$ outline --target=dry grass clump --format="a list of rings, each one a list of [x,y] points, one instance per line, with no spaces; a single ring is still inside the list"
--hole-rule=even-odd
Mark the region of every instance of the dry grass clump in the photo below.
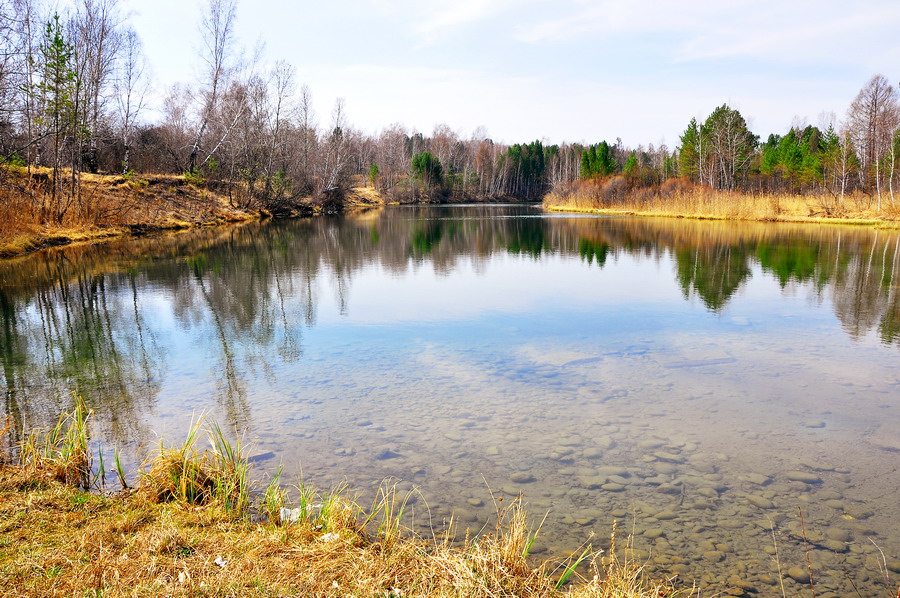
[[[92,413],[80,397],[76,397],[74,411],[61,415],[56,425],[48,430],[36,429],[29,432],[20,446],[19,457],[24,470],[32,475],[43,474],[63,483],[86,489],[92,485],[92,458],[89,444],[90,440],[90,421]]]
[[[149,461],[136,490],[116,494],[87,492],[78,487],[86,478],[61,475],[66,443],[89,447],[90,413],[81,406],[55,426],[60,431],[31,435],[21,449],[30,453],[23,466],[0,465],[0,583],[8,595],[49,596],[283,596],[478,597],[517,596],[538,598],[559,596],[641,598],[679,596],[670,583],[649,581],[640,567],[618,559],[614,543],[607,555],[588,547],[567,562],[534,564],[528,556],[535,538],[520,500],[498,510],[494,528],[466,534],[458,541],[453,522],[444,533],[420,537],[404,526],[404,514],[411,495],[399,492],[395,483],[382,485],[372,506],[365,510],[341,487],[322,493],[301,484],[289,492],[274,479],[262,495],[252,495],[247,475],[248,464],[242,444],[227,442],[218,426],[194,423],[183,445],[161,448]],[[209,449],[199,450],[196,444],[205,435],[210,441]],[[591,580],[576,572],[580,564]],[[83,440],[61,441],[78,435]]]
[[[201,418],[193,423],[185,440],[180,446],[168,447],[161,442],[158,453],[150,457],[147,471],[141,474],[139,490],[150,495],[157,501],[173,501],[194,505],[208,505],[215,504],[238,516],[246,514],[250,505],[250,487],[248,479],[249,463],[247,454],[239,439],[234,445],[226,438],[219,426],[213,424],[203,430]],[[211,443],[210,449],[199,451],[196,445],[203,431]]]

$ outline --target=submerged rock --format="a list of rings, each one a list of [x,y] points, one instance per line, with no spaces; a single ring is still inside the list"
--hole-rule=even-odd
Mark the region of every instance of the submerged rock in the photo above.
[[[747,481],[757,485],[766,485],[772,482],[771,477],[762,474],[756,473],[752,473],[745,476],[745,478]]]
[[[535,477],[531,473],[527,472],[516,472],[510,475],[510,480],[516,483],[530,483],[535,481]]]
[[[785,476],[788,480],[793,481],[802,482],[808,484],[817,484],[822,483],[822,479],[818,476],[812,473],[797,471],[790,471],[785,474]]]
[[[684,463],[685,459],[683,456],[669,452],[657,451],[652,454],[657,460],[661,461],[675,464],[679,464]]]
[[[387,460],[401,457],[402,455],[398,453],[391,449],[384,449],[377,453],[374,459],[379,460]]]
[[[622,467],[610,466],[603,466],[598,468],[598,471],[603,474],[608,475],[621,476],[626,477],[631,476],[629,472],[626,468]]]
[[[849,516],[853,519],[860,520],[866,519],[872,516],[874,512],[862,505],[851,505],[845,509],[845,514]]]
[[[849,531],[845,529],[836,527],[830,527],[825,530],[824,534],[826,538],[837,541],[842,542],[849,542],[851,539],[851,535]]]
[[[760,496],[752,495],[747,496],[747,501],[757,507],[763,509],[770,509],[775,507],[775,504],[770,500]]]
[[[788,569],[787,576],[797,582],[804,585],[809,584],[810,580],[810,576],[807,570],[800,567],[796,566]]]

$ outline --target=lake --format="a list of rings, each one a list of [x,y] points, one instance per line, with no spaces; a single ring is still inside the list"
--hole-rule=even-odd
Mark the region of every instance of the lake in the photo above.
[[[96,413],[96,442],[108,459],[117,445],[134,468],[161,437],[177,443],[199,413],[238,432],[258,456],[253,470],[262,481],[283,463],[285,480],[326,488],[345,482],[365,501],[385,479],[416,490],[407,522],[422,530],[442,530],[453,512],[461,528],[478,529],[495,514],[495,499],[522,496],[536,522],[546,517],[534,552],[555,559],[589,542],[605,547],[615,520],[621,537],[633,533],[632,554],[656,574],[674,573],[699,584],[780,595],[779,568],[789,595],[804,595],[807,551],[818,596],[891,594],[900,570],[900,239],[897,232],[864,228],[547,214],[532,205],[391,207],[349,216],[257,223],[51,251],[0,263],[0,358],[5,412],[23,426],[47,425],[81,393]]]

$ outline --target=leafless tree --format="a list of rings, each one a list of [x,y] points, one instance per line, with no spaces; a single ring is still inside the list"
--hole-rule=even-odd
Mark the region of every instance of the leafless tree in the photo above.
[[[350,141],[351,132],[348,127],[343,98],[338,98],[333,109],[330,130],[323,144],[318,181],[317,195],[320,202],[327,206],[340,200],[348,185],[348,168]]]
[[[317,149],[318,129],[315,113],[312,103],[312,94],[308,85],[304,84],[301,88],[297,106],[297,128],[295,136],[299,161],[295,177],[298,181],[303,192],[312,193],[313,159]]]
[[[864,186],[871,188],[870,178],[873,168],[878,211],[881,211],[881,159],[890,148],[893,134],[896,129],[898,120],[898,103],[897,92],[883,75],[875,75],[860,91],[848,110],[848,126],[860,160],[860,175]]]
[[[131,167],[130,159],[133,137],[137,120],[144,109],[146,96],[149,86],[149,80],[146,76],[146,65],[142,49],[141,41],[135,31],[128,29],[122,34],[122,49],[119,62],[118,73],[114,83],[119,129],[119,136],[123,147],[122,172],[127,174]]]
[[[78,77],[80,81],[80,119],[83,123],[87,145],[85,160],[87,169],[94,173],[99,169],[98,147],[101,131],[105,124],[107,102],[111,92],[117,57],[123,38],[121,30],[122,19],[118,10],[118,0],[79,0],[71,26],[76,49]],[[80,146],[81,136],[76,146]],[[81,155],[75,157],[80,162]]]
[[[201,107],[191,150],[188,160],[188,169],[191,173],[196,170],[206,134],[216,110],[222,93],[227,86],[230,70],[228,62],[231,58],[236,12],[236,0],[209,0],[200,28],[204,49],[202,56],[205,66],[205,79],[200,94]],[[208,161],[213,152],[208,152],[201,164]]]

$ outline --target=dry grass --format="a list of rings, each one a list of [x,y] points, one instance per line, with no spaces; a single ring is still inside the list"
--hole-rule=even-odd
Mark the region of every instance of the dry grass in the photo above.
[[[527,555],[535,538],[519,500],[498,510],[495,527],[456,539],[453,524],[447,532],[425,538],[413,535],[402,523],[409,495],[399,494],[395,485],[384,485],[370,509],[362,509],[343,489],[322,493],[300,486],[290,493],[270,485],[262,522],[249,517],[255,506],[240,510],[223,499],[209,480],[218,476],[235,478],[235,464],[247,463],[239,444],[224,446],[221,431],[213,425],[204,428],[212,443],[206,451],[195,448],[204,430],[195,423],[182,447],[159,447],[137,489],[115,494],[84,492],[33,460],[28,466],[0,465],[0,582],[6,595],[51,596],[324,596],[551,597],[555,596],[643,598],[679,595],[668,582],[647,580],[640,566],[618,559],[615,546],[605,555],[587,548],[582,554],[589,579],[573,573],[573,562],[534,564]],[[89,413],[62,420],[88,422]],[[184,491],[191,482],[204,492]],[[249,485],[239,491],[250,499]],[[556,587],[572,573],[566,587]]]
[[[770,194],[757,195],[738,192],[719,191],[693,185],[681,180],[670,180],[658,188],[628,190],[621,176],[605,180],[595,181],[580,181],[562,190],[548,194],[543,201],[547,210],[595,213],[629,213],[640,215],[729,220],[799,222],[837,222],[855,224],[871,224],[894,227],[900,226],[900,203],[891,206],[888,198],[884,196],[882,210],[878,212],[873,198],[862,194],[837,198],[827,194],[812,195]]]
[[[55,426],[47,430],[37,429],[29,431],[20,446],[19,457],[23,470],[33,476],[47,476],[60,482],[86,489],[90,487],[92,482],[92,458],[90,448],[90,429],[93,415],[81,398],[76,396],[74,412],[61,415]]]
[[[41,205],[47,202],[46,188],[49,169],[33,168],[30,174],[18,168],[0,166],[0,257],[8,257],[47,247],[82,242],[92,242],[133,232],[169,229],[180,229],[248,220],[258,217],[257,213],[233,208],[225,191],[214,191],[210,186],[197,186],[185,180],[183,176],[151,174],[133,177],[81,173],[80,178],[80,200],[72,205],[61,222],[41,216]]]
[[[676,596],[669,584],[644,580],[641,568],[613,559],[595,564],[591,580],[579,579],[558,590],[546,566],[533,566],[522,553],[527,540],[524,513],[517,503],[503,511],[493,532],[455,544],[442,537],[428,540],[406,536],[387,541],[352,518],[326,532],[317,516],[288,525],[263,524],[237,518],[216,507],[190,508],[180,503],[157,503],[140,493],[111,497],[86,493],[51,480],[36,482],[20,470],[6,469],[0,474],[0,577],[7,595],[50,596],[64,595],[141,596],[437,596],[610,597],[634,598]],[[343,497],[332,507],[343,513],[357,513],[360,507]]]

